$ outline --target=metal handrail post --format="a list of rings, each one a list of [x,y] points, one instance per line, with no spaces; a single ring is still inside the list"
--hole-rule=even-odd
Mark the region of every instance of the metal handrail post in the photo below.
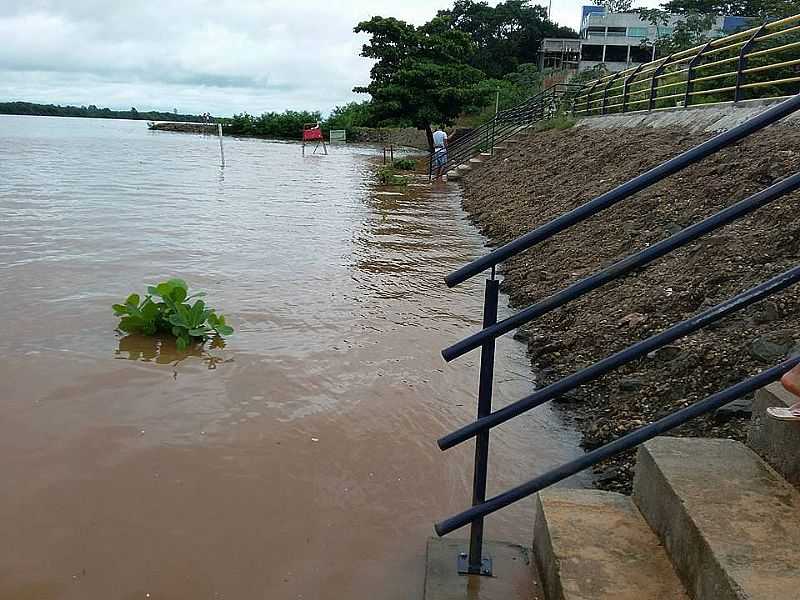
[[[601,108],[601,114],[605,116],[608,102],[608,93],[611,86],[612,86],[622,73],[623,72],[619,72],[612,77],[604,88],[603,92],[603,96]]]
[[[649,102],[649,106],[648,110],[652,110],[655,108],[656,94],[656,81],[663,72],[672,56],[671,54],[665,58],[659,66],[655,69],[651,78],[651,84]]]
[[[741,99],[741,88],[744,78],[744,74],[743,72],[747,63],[747,54],[755,42],[758,36],[762,33],[766,26],[764,23],[747,41],[740,49],[737,67],[736,80],[734,94],[734,102],[739,102]]]
[[[470,535],[470,545],[468,558],[462,552],[459,556],[458,572],[462,574],[492,576],[492,562],[490,557],[485,557],[482,550],[483,544],[484,521],[482,516],[472,521]],[[492,401],[495,343],[493,339],[482,347],[480,366],[478,405],[478,418],[487,417],[492,411]],[[472,506],[478,506],[484,503],[486,499],[489,442],[490,432],[487,430],[476,437]],[[495,279],[493,270],[492,276],[486,283],[483,319],[484,326],[490,326],[497,322],[497,314],[499,291],[499,281]]]
[[[571,110],[571,115],[574,119],[576,112],[576,101],[578,94],[577,92],[575,95],[570,98]]]
[[[586,104],[586,111],[588,117],[591,101],[591,95],[593,94],[594,90],[599,84],[599,80],[595,81],[593,85],[592,85],[587,93]]]
[[[621,112],[625,113],[627,110],[627,105],[629,97],[629,87],[632,80],[634,79],[644,66],[645,63],[642,63],[636,68],[632,74],[625,78],[623,85],[623,99]]]
[[[689,62],[687,66],[687,78],[685,95],[684,100],[684,106],[687,107],[691,104],[691,97],[693,90],[693,81],[694,69],[702,58],[704,53],[713,42],[709,41],[699,51]]]

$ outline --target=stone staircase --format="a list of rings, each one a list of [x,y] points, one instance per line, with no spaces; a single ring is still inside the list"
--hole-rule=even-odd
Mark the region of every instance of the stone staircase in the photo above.
[[[766,406],[792,405],[797,400],[776,383],[757,392],[748,446],[732,440],[659,437],[639,447],[633,497],[594,490],[548,490],[538,496],[533,548],[546,600],[643,600],[647,599],[740,600],[800,600],[800,493],[796,487],[800,482],[800,424],[775,421],[765,417]]]
[[[446,177],[448,181],[456,181],[461,179],[465,173],[479,168],[486,162],[494,157],[505,155],[520,141],[526,137],[526,130],[522,129],[494,147],[494,152],[483,152],[447,172]]]

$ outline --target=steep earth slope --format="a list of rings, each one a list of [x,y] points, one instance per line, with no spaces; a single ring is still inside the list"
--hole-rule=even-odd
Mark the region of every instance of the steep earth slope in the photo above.
[[[602,288],[542,318],[518,333],[527,340],[533,365],[543,384],[571,373],[796,265],[800,256],[799,193],[794,193],[660,260],[648,268]],[[509,261],[503,268],[504,286],[516,306],[526,306],[599,269],[788,176],[800,168],[800,129],[773,126],[675,175]],[[583,433],[584,445],[589,449],[764,369],[794,350],[800,338],[799,286],[775,297],[607,376],[560,399]],[[709,137],[678,130],[652,129],[598,130],[574,129],[533,133],[503,157],[498,157],[463,179],[465,208],[493,243],[503,243],[587,201]],[[702,435],[745,439],[745,420],[728,412],[686,426],[678,435]],[[598,468],[600,487],[627,490],[630,484],[632,459],[630,455]]]

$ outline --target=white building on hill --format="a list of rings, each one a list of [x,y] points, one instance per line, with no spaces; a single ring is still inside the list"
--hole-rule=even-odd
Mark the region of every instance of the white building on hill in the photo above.
[[[602,64],[613,73],[656,58],[653,42],[661,37],[671,36],[674,27],[681,19],[681,15],[671,15],[664,26],[655,26],[644,20],[636,12],[620,13],[608,13],[603,6],[583,6],[579,39],[549,38],[544,39],[541,47],[539,65],[540,69],[573,70],[583,70]],[[741,17],[719,16],[708,33],[708,37],[720,37],[748,27],[748,19]]]

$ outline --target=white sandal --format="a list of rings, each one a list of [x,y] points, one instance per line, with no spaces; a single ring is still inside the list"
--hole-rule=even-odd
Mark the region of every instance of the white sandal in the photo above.
[[[789,407],[770,407],[766,409],[767,414],[772,418],[783,421],[800,421],[800,402],[799,402]]]

